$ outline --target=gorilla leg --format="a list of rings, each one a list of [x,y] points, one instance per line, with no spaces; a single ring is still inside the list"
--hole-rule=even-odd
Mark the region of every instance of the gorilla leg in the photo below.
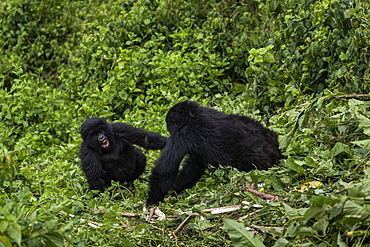
[[[149,206],[157,203],[164,199],[165,195],[170,191],[175,189],[175,185],[177,178],[180,164],[182,160],[188,152],[188,145],[184,145],[181,137],[176,135],[172,135],[166,145],[162,152],[160,157],[157,162],[156,166],[152,170],[152,174],[150,178],[150,187],[148,195],[147,204]]]
[[[193,153],[189,155],[185,162],[182,169],[179,173],[177,177],[176,185],[175,186],[175,190],[178,194],[185,189],[188,189],[195,185],[198,180],[200,179],[204,172],[206,168],[207,163],[206,162],[200,155],[197,155]]]

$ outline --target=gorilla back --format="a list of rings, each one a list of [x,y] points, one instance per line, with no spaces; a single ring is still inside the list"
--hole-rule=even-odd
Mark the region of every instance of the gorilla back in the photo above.
[[[167,144],[152,171],[152,175],[150,181],[150,189],[147,204],[149,205],[157,203],[162,200],[169,190],[174,190],[178,193],[187,188],[191,188],[199,179],[206,168],[207,162],[213,166],[224,165],[230,165],[242,171],[249,171],[253,169],[267,169],[278,162],[282,157],[281,153],[278,146],[278,141],[276,133],[266,128],[258,122],[248,117],[233,114],[229,115],[210,108],[203,107],[195,102],[189,101],[183,101],[171,108],[166,117],[167,128],[170,134]],[[179,167],[182,160],[187,153],[189,156],[186,160],[181,171],[179,171]]]

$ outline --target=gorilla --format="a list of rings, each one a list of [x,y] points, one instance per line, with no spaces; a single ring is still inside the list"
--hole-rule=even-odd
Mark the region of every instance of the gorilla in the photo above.
[[[216,110],[200,106],[198,103],[190,101],[183,101],[173,106],[169,111],[166,117],[167,128],[170,134],[166,144],[152,172],[150,179],[150,186],[147,201],[147,206],[156,204],[162,200],[169,191],[174,190],[178,194],[185,189],[191,188],[200,178],[204,172],[208,164],[213,166],[224,165],[233,166],[239,170],[248,172],[253,169],[259,169],[264,170],[278,163],[279,159],[283,158],[279,147],[277,134],[251,118],[246,116],[230,114],[225,114]],[[182,160],[188,154],[180,172],[179,167]]]
[[[93,117],[86,120],[81,126],[80,133],[82,137],[83,141],[81,145],[79,154],[81,161],[81,166],[82,170],[85,174],[90,189],[104,191],[105,188],[111,186],[111,180],[122,182],[131,182],[138,178],[145,170],[146,158],[141,150],[133,146],[133,144],[139,145],[145,149],[163,149],[166,144],[167,138],[157,133],[151,132],[122,123],[107,123],[104,118]]]

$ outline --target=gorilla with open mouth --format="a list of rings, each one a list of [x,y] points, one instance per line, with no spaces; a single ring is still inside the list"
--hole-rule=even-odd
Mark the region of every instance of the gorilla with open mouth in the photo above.
[[[90,189],[104,191],[105,188],[111,186],[111,181],[127,182],[131,182],[138,178],[145,170],[146,158],[141,149],[135,147],[133,143],[146,149],[163,149],[166,144],[167,138],[155,132],[151,132],[122,123],[107,123],[105,118],[93,117],[88,119],[82,124],[80,132],[83,140],[80,149],[81,168],[85,175]]]

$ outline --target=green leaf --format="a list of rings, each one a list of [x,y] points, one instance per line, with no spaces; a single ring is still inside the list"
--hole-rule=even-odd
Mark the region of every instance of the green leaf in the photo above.
[[[325,234],[328,226],[329,226],[329,222],[327,217],[322,217],[316,221],[314,225],[314,228],[321,231]]]
[[[363,220],[361,216],[359,215],[346,215],[342,218],[342,222],[345,224],[354,225],[358,224]]]
[[[264,56],[264,61],[268,62],[269,63],[275,63],[276,61],[274,55],[268,52],[268,54],[267,52]]]
[[[329,174],[333,172],[333,165],[331,161],[326,161],[325,160],[321,161],[318,165],[318,168],[317,168],[315,173],[318,174]]]
[[[304,174],[305,172],[305,171],[302,166],[301,166],[295,162],[293,158],[292,159],[291,157],[286,160],[286,164],[288,167],[290,169],[297,172],[297,173]]]
[[[43,235],[47,241],[47,246],[56,247],[63,247],[63,238],[61,234],[54,232],[52,233],[47,233]]]
[[[20,246],[22,237],[21,229],[19,225],[20,224],[14,223],[10,223],[8,229],[8,234],[11,239]]]
[[[0,232],[4,232],[8,227],[8,222],[2,219],[0,222]]]
[[[10,241],[8,237],[4,236],[0,236],[0,243],[6,246],[7,247],[12,247],[11,241]]]
[[[323,208],[321,207],[313,206],[308,209],[307,210],[304,215],[302,220],[303,220],[304,223],[308,223],[306,222],[311,218],[312,218],[318,214],[319,213],[323,211]]]
[[[298,217],[303,215],[297,210],[293,208],[287,204],[284,204],[284,206],[285,212],[288,217],[289,218],[293,218]]]
[[[343,210],[344,214],[353,215],[358,215],[361,217],[365,218],[369,217],[370,213],[370,212],[367,211],[360,205],[351,201],[347,201],[344,206]]]
[[[364,133],[369,136],[370,136],[370,119],[361,114],[357,113],[356,115],[359,121],[359,127],[363,129]]]
[[[130,240],[125,239],[121,239],[120,242],[120,246],[131,247],[135,247],[136,245],[129,241]]]
[[[128,96],[127,92],[122,90],[118,93],[118,94],[120,98],[120,99],[125,100],[127,100]]]
[[[58,229],[58,219],[51,219],[45,222],[45,227],[49,232],[50,230],[50,232]]]
[[[370,139],[366,139],[368,140],[354,141],[350,143],[352,143],[366,149],[370,149]]]
[[[342,52],[341,53],[339,57],[340,59],[344,61],[345,60],[347,59],[346,54]]]
[[[339,202],[335,204],[334,205],[330,211],[329,220],[333,219],[334,218],[339,215],[342,212],[343,208],[343,204],[344,206],[343,202]]]
[[[233,243],[234,247],[244,247],[248,246],[253,247],[253,246],[257,247],[263,247],[265,246],[260,239],[253,234],[253,233],[246,231],[245,226],[243,223],[239,223],[233,220],[229,219],[224,219],[224,225]]]
[[[348,150],[348,145],[338,142],[334,145],[334,146],[332,150],[332,155],[333,157],[338,155],[339,154],[343,152],[347,152]]]
[[[41,243],[40,239],[36,238],[32,238],[32,239],[27,240],[27,247],[37,247],[42,246],[42,241]]]
[[[356,188],[349,188],[348,191],[348,196],[351,197],[366,197],[367,195],[368,194],[363,192],[363,191]]]
[[[254,61],[257,63],[259,63],[263,62],[263,58],[262,55],[258,55],[254,57]]]
[[[278,239],[273,246],[274,247],[283,247],[288,246],[290,242],[285,238],[282,237]]]
[[[336,74],[338,77],[339,78],[343,77],[347,72],[347,71],[346,67],[342,66],[341,68],[336,71]]]
[[[337,234],[337,238],[335,239],[337,239],[337,243],[339,247],[347,247],[347,245],[343,240],[343,238],[341,234]]]
[[[301,226],[299,222],[295,221],[293,222],[291,222],[287,228],[284,234],[285,237],[292,237],[296,236],[297,232]]]

